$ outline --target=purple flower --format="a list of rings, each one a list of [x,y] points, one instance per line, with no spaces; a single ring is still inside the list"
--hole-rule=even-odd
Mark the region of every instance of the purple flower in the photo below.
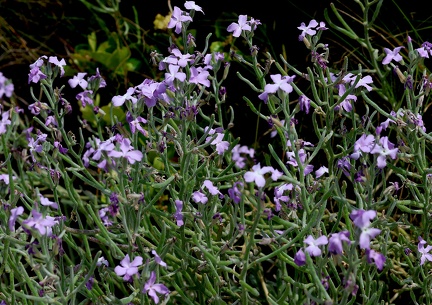
[[[211,145],[215,145],[216,147],[216,151],[217,151],[219,155],[223,155],[223,154],[229,147],[229,142],[227,141],[223,141],[224,136],[224,132],[219,132],[219,130],[210,129],[208,133],[209,137],[206,138],[206,143],[210,141],[211,141]],[[208,128],[209,127],[205,127],[204,131],[207,132]],[[216,134],[215,138],[214,139],[214,135]]]
[[[283,76],[283,78],[281,74],[277,74],[273,75],[270,75],[270,77],[273,81],[275,83],[271,84],[266,84],[264,88],[264,92],[262,93],[258,96],[261,100],[266,101],[268,100],[268,94],[272,94],[277,92],[279,90],[289,94],[293,91],[293,87],[288,83],[291,83],[295,77],[295,75],[293,76]]]
[[[348,94],[346,97],[341,103],[334,108],[336,112],[337,111],[340,109],[341,106],[346,112],[351,112],[353,108],[351,102],[352,101],[356,102],[357,98],[355,95]],[[345,94],[346,90],[346,88],[344,84],[340,84],[338,87],[338,95],[341,97]]]
[[[359,245],[361,249],[369,249],[370,247],[370,241],[378,235],[379,235],[381,231],[380,229],[365,227],[367,228],[363,228],[359,239]]]
[[[129,139],[125,138],[121,141],[120,147],[120,151],[114,150],[110,151],[107,156],[118,158],[123,157],[127,159],[130,164],[134,164],[137,161],[141,161],[141,160],[143,156],[142,152],[138,150],[134,150]]]
[[[315,172],[316,178],[318,178],[325,174],[325,173],[329,173],[328,168],[324,166],[322,166],[316,171]]]
[[[155,257],[155,262],[163,267],[167,267],[167,264],[163,261],[162,260],[159,256],[155,250],[152,250],[152,253]]]
[[[61,59],[60,62],[56,56],[50,56],[48,61],[56,66],[60,69],[60,74],[61,78],[63,76],[65,72],[63,66],[67,65],[64,59]]]
[[[373,210],[369,210],[365,211],[365,210],[360,209],[358,210],[354,210],[350,213],[350,217],[353,222],[356,226],[357,227],[361,229],[369,227],[371,223],[370,221],[374,218],[376,217],[377,213]]]
[[[301,112],[302,111],[305,111],[307,115],[308,114],[310,109],[310,99],[309,99],[304,95],[300,95],[298,99],[299,104]]]
[[[148,133],[141,125],[141,123],[144,124],[148,123],[146,122],[148,121],[141,117],[138,117],[134,120],[132,120],[129,122],[129,126],[132,133],[134,135],[137,130],[140,132],[146,137],[148,137]]]
[[[0,122],[0,135],[6,133],[6,126],[11,124],[11,122],[9,118],[10,112],[10,110],[9,110],[2,113],[2,118]],[[0,110],[1,112],[1,108]]]
[[[14,207],[11,211],[11,214],[8,223],[10,231],[15,231],[15,223],[18,217],[19,216],[23,214],[24,210],[24,208],[20,206],[15,208]]]
[[[176,6],[174,6],[174,9],[170,20],[167,27],[170,28],[174,28],[175,26],[175,33],[180,34],[182,27],[183,22],[192,21],[192,18]]]
[[[189,81],[190,83],[201,84],[205,86],[206,87],[210,87],[211,84],[208,78],[209,78],[209,72],[201,67],[195,68],[197,67],[191,67],[190,70],[190,77]]]
[[[381,271],[383,268],[386,260],[385,256],[381,253],[375,251],[371,249],[367,249],[366,252],[366,254],[367,260],[369,264],[373,262],[374,262],[377,268],[377,269]]]
[[[231,199],[237,204],[240,203],[242,194],[240,190],[239,189],[239,185],[242,189],[243,185],[243,183],[239,181],[238,181],[234,183],[233,187],[228,189],[228,194]]]
[[[265,181],[264,174],[270,172],[273,168],[269,166],[266,166],[262,168],[261,169],[260,162],[252,167],[252,171],[249,171],[244,174],[244,178],[246,182],[255,182],[256,185],[261,188],[265,186]]]
[[[278,212],[281,210],[281,201],[287,203],[290,199],[290,197],[286,195],[284,195],[285,191],[290,191],[293,189],[293,185],[290,183],[288,184],[283,184],[275,188],[274,191],[275,210]]]
[[[320,256],[322,252],[319,246],[328,244],[328,238],[325,236],[320,236],[319,238],[315,239],[311,236],[313,235],[309,235],[304,241],[304,243],[308,245],[305,249],[306,253],[307,251],[311,257],[318,256]]]
[[[87,73],[79,73],[72,78],[73,79],[68,80],[68,82],[71,87],[71,88],[75,88],[78,84],[84,91],[87,87],[88,83],[84,78],[85,77]]]
[[[180,200],[175,200],[176,210],[176,211],[174,215],[175,221],[176,219],[177,226],[179,226],[179,227],[184,225],[183,215],[182,212],[183,206],[183,202]]]
[[[203,183],[203,188],[207,188],[207,189],[212,195],[216,195],[221,194],[217,187],[215,187],[211,181],[207,179]]]
[[[247,15],[239,15],[238,22],[239,23],[234,23],[234,22],[229,25],[227,29],[228,32],[233,32],[233,36],[235,37],[239,37],[241,35],[242,31],[251,31],[251,26],[248,24],[247,19]]]
[[[142,291],[143,293],[147,293],[153,300],[157,305],[159,302],[159,298],[157,294],[157,293],[165,295],[169,294],[169,290],[165,285],[161,284],[155,284],[156,280],[156,273],[152,270],[149,280],[146,282]]]
[[[382,64],[385,65],[389,64],[392,60],[396,60],[394,61],[399,62],[403,59],[399,52],[404,47],[400,46],[402,47],[396,47],[395,49],[391,50],[387,48],[384,48],[385,54],[386,52],[386,57],[383,59]]]
[[[195,4],[195,1],[186,1],[184,5],[186,9],[198,11],[202,12],[204,15],[204,12],[203,12],[201,7]]]
[[[359,80],[359,81],[355,87],[356,88],[362,86],[366,88],[366,90],[370,92],[372,89],[372,87],[368,85],[372,83],[373,83],[372,77],[369,75],[367,75]]]
[[[431,244],[426,246],[426,244],[427,244],[425,240],[423,240],[423,238],[419,236],[418,239],[419,240],[418,247],[418,251],[421,255],[420,261],[420,265],[422,265],[424,264],[426,260],[431,261],[432,261],[432,256],[429,252],[432,248]]]
[[[199,203],[206,204],[208,200],[208,199],[205,194],[199,191],[195,191],[192,195],[192,198],[195,203]]]
[[[128,253],[120,263],[121,266],[116,266],[114,270],[115,272],[118,276],[123,276],[124,281],[129,281],[131,280],[133,275],[138,273],[138,267],[142,264],[143,258],[140,256],[135,257],[133,261],[131,262]]]
[[[355,143],[354,148],[354,152],[356,152],[360,150],[367,153],[371,152],[375,145],[375,139],[373,135],[369,135],[363,134]]]
[[[343,232],[335,233],[331,234],[329,240],[329,244],[328,248],[329,252],[336,255],[337,254],[342,254],[343,250],[342,241],[347,242],[345,243],[351,244],[351,240],[349,239],[350,235],[350,231],[341,231]]]
[[[186,77],[186,74],[182,72],[179,72],[180,66],[170,64],[168,68],[169,69],[169,73],[165,73],[165,80],[168,85],[172,85],[175,79],[177,79],[182,82],[185,81]]]
[[[10,98],[11,97],[14,90],[14,86],[12,82],[8,79],[5,77],[4,77],[2,72],[0,72],[0,100],[5,94],[5,96]]]
[[[93,100],[91,96],[93,93],[93,91],[91,90],[86,90],[82,92],[81,92],[76,95],[76,99],[80,101],[81,101],[82,107],[86,107],[86,105],[93,105]]]
[[[58,221],[53,217],[47,215],[44,219],[42,214],[35,210],[32,210],[32,217],[27,218],[29,219],[24,220],[22,224],[27,227],[37,229],[41,235],[45,235],[50,236],[52,235],[52,230],[51,228],[56,224],[58,224]]]
[[[302,41],[306,34],[312,36],[316,34],[316,30],[313,29],[318,26],[318,22],[315,20],[311,20],[308,25],[307,27],[303,21],[299,27],[297,27],[297,28],[302,31],[299,37],[299,40]]]
[[[38,83],[41,79],[45,79],[48,77],[43,73],[41,72],[39,67],[35,66],[37,67],[32,68],[30,71],[28,79],[28,83],[30,84],[30,82]]]
[[[394,144],[389,141],[387,136],[380,138],[379,143],[381,144],[376,144],[370,152],[372,154],[379,154],[378,158],[377,159],[377,164],[378,168],[383,169],[386,165],[386,156],[389,155],[392,159],[396,159],[397,157],[398,149]]]
[[[100,267],[100,266],[104,265],[108,267],[109,265],[108,261],[102,256],[100,258],[99,256],[98,262],[97,260],[96,266]]]
[[[294,263],[299,266],[302,266],[306,264],[306,256],[303,250],[301,249],[295,254],[294,259]]]
[[[85,285],[88,290],[91,290],[93,286],[94,282],[94,278],[92,277],[90,277],[88,281],[87,281]]]
[[[137,102],[137,98],[131,95],[135,93],[135,88],[132,87],[127,90],[126,94],[122,95],[123,96],[119,95],[115,96],[112,98],[112,104],[115,106],[120,106],[124,104],[126,100],[131,100],[133,104],[136,104]]]
[[[47,198],[45,197],[41,194],[39,194],[40,199],[40,203],[44,206],[49,206],[53,208],[54,209],[58,209],[58,204],[55,202],[51,201]]]

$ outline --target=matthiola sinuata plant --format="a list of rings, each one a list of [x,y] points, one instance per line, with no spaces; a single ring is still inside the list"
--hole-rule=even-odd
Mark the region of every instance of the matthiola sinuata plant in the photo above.
[[[432,82],[426,69],[420,71],[418,63],[432,56],[432,45],[426,41],[415,48],[409,37],[403,47],[376,49],[367,35],[373,23],[365,12],[365,37],[361,38],[344,22],[344,29],[331,22],[306,21],[293,31],[300,30],[299,39],[311,56],[308,68],[302,72],[281,56],[280,63],[268,54],[258,53],[253,35],[262,22],[245,14],[227,26],[227,33],[245,42],[251,51],[250,56],[242,56],[233,49],[230,54],[233,60],[250,68],[256,76],[253,80],[236,73],[252,90],[243,94],[246,107],[269,125],[271,144],[263,149],[265,158],[230,133],[236,117],[225,95],[231,90],[226,80],[231,65],[228,54],[209,51],[210,34],[204,42],[195,41],[187,27],[204,11],[194,1],[186,1],[183,9],[175,6],[167,27],[174,33],[166,54],[151,54],[164,79],[147,79],[123,89],[105,107],[99,107],[98,91],[114,84],[99,73],[81,72],[66,77],[67,61],[53,56],[42,56],[29,66],[28,81],[33,100],[27,107],[32,119],[25,119],[24,109],[15,106],[12,82],[0,73],[0,126],[2,162],[0,166],[1,221],[0,298],[4,304],[82,304],[90,302],[96,304],[352,304],[396,302],[400,293],[409,290],[416,302],[431,303],[430,278],[425,267],[432,261],[430,241],[430,193],[432,181],[430,146],[432,138],[423,121]],[[347,57],[340,67],[330,61],[330,47],[323,43],[328,27],[357,39],[369,54],[372,69],[352,68]],[[92,115],[93,123],[79,118],[80,127],[66,131],[66,121],[76,120],[70,114],[75,104]],[[395,102],[388,80],[394,72],[403,84],[403,102]],[[360,7],[379,11],[379,6],[366,0]],[[310,129],[302,128],[301,121],[311,121]],[[390,284],[397,293],[388,295]]]

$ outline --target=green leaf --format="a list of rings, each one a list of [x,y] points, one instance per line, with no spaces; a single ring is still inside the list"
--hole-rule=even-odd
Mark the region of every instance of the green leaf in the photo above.
[[[88,36],[88,41],[91,51],[95,52],[96,51],[97,41],[96,34],[97,33],[93,32],[89,35]]]

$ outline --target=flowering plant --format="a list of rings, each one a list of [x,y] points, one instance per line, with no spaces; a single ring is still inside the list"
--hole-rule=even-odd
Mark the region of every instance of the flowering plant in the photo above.
[[[202,42],[196,41],[188,29],[205,12],[195,1],[186,1],[184,9],[174,6],[167,28],[180,38],[171,44],[166,54],[151,54],[163,78],[147,78],[122,90],[102,108],[99,92],[112,85],[98,70],[67,76],[67,60],[45,54],[29,65],[28,82],[33,100],[25,110],[15,101],[12,81],[0,74],[1,119],[0,124],[0,196],[1,200],[0,295],[3,304],[87,304],[205,304],[353,304],[395,302],[408,292],[413,301],[431,303],[430,277],[425,269],[432,259],[429,233],[432,175],[430,148],[432,137],[422,119],[430,106],[431,75],[418,64],[428,59],[432,49],[428,41],[417,45],[408,36],[405,45],[381,50],[375,49],[368,36],[373,23],[365,12],[365,38],[360,38],[334,9],[344,28],[333,23],[313,20],[300,25],[299,43],[303,43],[311,61],[302,72],[281,55],[280,62],[254,45],[254,35],[262,22],[244,14],[227,26],[227,34],[244,42],[251,51],[250,56],[209,50],[210,35]],[[236,73],[252,90],[243,94],[245,107],[268,125],[270,145],[258,149],[245,144],[230,131],[237,122],[229,97],[228,73],[238,64],[250,67],[255,79]],[[330,46],[321,42],[330,28],[357,39],[370,55],[368,68],[352,68],[348,56],[341,66],[330,62]],[[65,129],[74,105],[81,107],[94,123],[78,117],[79,126],[75,131]],[[403,90],[402,103],[391,93],[389,80],[393,70]],[[361,7],[380,11],[375,2],[363,1]],[[302,127],[302,122],[311,122],[309,128]],[[388,295],[390,287],[397,293]]]

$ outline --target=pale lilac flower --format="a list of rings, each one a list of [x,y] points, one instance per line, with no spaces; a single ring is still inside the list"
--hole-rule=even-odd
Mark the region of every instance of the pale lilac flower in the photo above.
[[[431,245],[427,245],[427,243],[423,238],[419,236],[418,239],[419,240],[418,247],[418,251],[421,255],[420,261],[420,265],[422,265],[424,264],[426,260],[431,261],[432,261],[432,254],[429,253],[432,248],[432,246]]]
[[[327,167],[323,166],[322,166],[316,171],[315,172],[316,178],[318,178],[325,174],[325,173],[329,173],[329,171]]]
[[[381,230],[376,228],[372,228],[366,227],[361,229],[363,230],[362,231],[360,235],[359,241],[359,245],[361,249],[369,249],[370,247],[370,241],[374,238],[381,233]]]
[[[183,202],[180,200],[175,200],[176,210],[176,211],[174,215],[175,221],[176,219],[177,226],[179,226],[179,227],[184,225],[182,210],[183,208]]]
[[[273,74],[275,75],[270,75],[270,77],[273,81],[275,83],[271,84],[266,84],[264,88],[264,92],[259,95],[258,97],[262,100],[267,101],[268,99],[268,94],[272,94],[277,92],[279,90],[289,94],[293,91],[293,87],[288,83],[291,83],[295,77],[295,75],[293,76],[283,76],[283,78],[281,74]]]
[[[5,110],[2,114],[2,118],[0,122],[0,135],[6,133],[7,129],[6,130],[6,126],[11,124],[11,120],[9,118],[10,114],[10,110],[6,111]],[[1,112],[1,108],[0,110]]]
[[[273,168],[269,166],[265,166],[261,168],[260,162],[252,167],[252,171],[249,171],[244,174],[244,178],[246,182],[255,182],[256,185],[261,188],[265,186],[265,181],[264,174],[265,174],[273,170]]]
[[[216,195],[221,194],[219,190],[213,184],[210,180],[206,179],[203,183],[203,188],[207,188],[207,190],[211,193],[209,194]]]
[[[19,216],[23,214],[24,210],[25,209],[21,206],[11,209],[11,214],[9,219],[8,224],[10,231],[15,231],[15,223],[18,217]]]
[[[281,201],[287,203],[290,199],[290,197],[284,194],[286,190],[287,191],[291,191],[293,189],[293,185],[291,183],[287,184],[286,183],[274,188],[274,192],[275,210],[275,211],[279,212],[281,209]]]
[[[97,260],[96,266],[100,267],[100,266],[104,265],[108,267],[109,265],[108,261],[102,256]]]
[[[167,73],[165,73],[165,80],[168,85],[172,85],[175,79],[177,79],[182,82],[185,81],[186,77],[186,74],[182,72],[179,72],[180,66],[174,65],[169,65],[169,72]]]
[[[206,138],[206,143],[210,141],[211,141],[211,144],[216,146],[216,149],[219,155],[223,155],[223,154],[229,147],[229,142],[227,141],[223,141],[224,135],[219,129],[210,129],[208,135],[211,135],[210,136]],[[207,132],[208,128],[209,127],[205,127],[204,131]],[[213,134],[217,134],[216,138],[214,138]]]
[[[211,84],[209,79],[208,79],[210,75],[208,71],[203,69],[202,70],[202,67],[195,68],[197,67],[191,67],[190,70],[190,76],[189,81],[190,83],[201,84],[205,86],[206,87],[210,87]]]
[[[232,150],[232,160],[235,161],[235,166],[238,168],[243,168],[246,164],[245,165],[246,158],[241,155],[242,154],[248,154],[252,159],[254,156],[254,149],[252,148],[249,149],[246,145],[242,146],[239,144],[237,144]]]
[[[302,266],[306,264],[306,256],[303,250],[301,249],[295,254],[294,259],[294,263],[298,266]]]
[[[127,159],[130,164],[134,164],[136,161],[140,161],[144,157],[143,156],[142,152],[138,150],[134,150],[134,149],[131,144],[131,142],[128,138],[124,138],[121,142],[120,147],[120,151],[114,150],[110,151],[107,156],[118,158],[123,157]]]
[[[64,59],[61,59],[60,62],[56,56],[50,56],[48,61],[53,64],[57,66],[60,70],[60,74],[61,78],[63,76],[65,72],[63,66],[67,65]]]
[[[204,12],[202,11],[202,7],[199,6],[195,4],[195,1],[186,1],[184,5],[186,9],[192,10],[199,11],[203,13],[204,15]]]
[[[355,87],[356,88],[362,86],[366,88],[366,90],[370,92],[372,89],[372,87],[368,85],[373,83],[372,77],[369,75],[366,76],[362,78],[361,78]]]
[[[194,55],[190,54],[184,54],[177,48],[175,48],[171,50],[172,55],[171,55],[163,60],[165,62],[169,64],[172,64],[177,65],[181,67],[186,67],[189,62],[193,63],[194,59]]]
[[[355,95],[348,94],[346,97],[341,103],[334,108],[337,112],[341,107],[347,112],[351,112],[353,108],[351,102],[352,101],[356,102],[357,98]],[[341,97],[345,94],[346,90],[345,86],[344,84],[340,84],[338,87],[338,95]]]
[[[123,276],[124,281],[129,281],[131,280],[133,275],[137,274],[139,277],[138,272],[138,267],[142,265],[143,260],[144,259],[140,256],[135,257],[133,261],[131,262],[128,254],[126,254],[126,255],[122,261],[120,262],[120,266],[116,266],[114,270],[115,272],[118,276]]]
[[[35,63],[29,65],[30,69],[33,69],[35,67],[41,67],[43,65],[44,61],[43,59],[47,59],[49,58],[45,55],[44,55],[40,57],[34,62]]]
[[[350,214],[350,219],[352,220],[356,227],[362,229],[370,226],[371,222],[371,220],[375,218],[377,214],[378,213],[374,210],[364,210],[361,209],[357,210],[353,210]]]
[[[4,76],[2,72],[0,72],[0,100],[5,94],[5,96],[10,98],[11,97],[14,90],[14,86],[12,82]]]
[[[0,181],[5,181],[3,182],[7,185],[9,185],[10,179],[9,174],[0,174]],[[14,175],[13,177],[14,181],[16,178]]]
[[[140,116],[133,120],[129,121],[129,126],[132,133],[134,135],[137,130],[140,132],[146,137],[148,137],[148,132],[141,126],[141,122],[143,124],[147,124],[147,120],[146,120]]]
[[[402,46],[400,47],[396,47],[395,49],[391,50],[387,48],[384,48],[386,55],[382,62],[383,65],[387,65],[388,64],[393,60],[397,62],[399,62],[403,60],[402,56],[399,53],[402,48],[405,48]]]
[[[425,58],[429,58],[429,54],[428,50],[424,47],[419,47],[421,48],[417,48],[416,51],[418,51],[418,52],[420,56],[420,57]]]
[[[364,134],[355,142],[354,147],[354,152],[360,151],[368,153],[374,148],[375,144],[375,139],[373,135],[368,135]]]
[[[152,250],[152,253],[155,257],[155,262],[163,267],[167,267],[167,265],[160,257],[155,250]]]
[[[383,169],[386,165],[386,156],[390,156],[393,160],[397,158],[398,149],[394,144],[389,141],[387,136],[380,138],[379,144],[376,144],[372,150],[369,152],[372,154],[379,154],[379,155],[377,159],[377,164],[378,168]]]
[[[41,194],[39,194],[40,200],[41,205],[45,206],[49,206],[53,208],[54,209],[58,209],[58,204],[55,202],[51,201],[47,198],[45,197]]]
[[[73,77],[73,78],[68,80],[68,82],[71,87],[71,88],[75,88],[78,84],[84,91],[87,87],[88,83],[84,78],[85,77],[87,73],[78,73],[78,74]]]
[[[247,19],[247,15],[239,15],[238,22],[239,23],[234,23],[234,22],[229,25],[227,29],[228,32],[233,32],[233,36],[235,37],[239,37],[241,35],[242,31],[251,31],[251,26],[248,24]]]
[[[52,125],[57,127],[58,125],[56,120],[54,116],[50,115],[52,116],[48,116],[46,119],[45,126],[49,126]]]
[[[133,105],[137,103],[137,98],[132,95],[135,93],[135,89],[132,87],[127,90],[126,94],[122,95],[118,95],[113,97],[112,100],[112,104],[115,106],[120,106],[124,104],[126,100],[128,100],[132,101]]]
[[[30,83],[31,82],[38,83],[41,79],[45,79],[48,77],[43,73],[41,72],[39,67],[35,66],[35,67],[31,69],[29,74],[28,81],[29,85]]]
[[[199,191],[195,191],[192,195],[192,198],[195,203],[199,203],[206,204],[208,200],[208,199],[205,194]]]
[[[48,215],[44,218],[42,214],[35,210],[32,210],[31,215],[32,213],[32,217],[27,218],[29,219],[24,220],[22,224],[27,227],[32,228],[38,230],[41,235],[45,235],[50,236],[52,235],[52,227],[56,224],[58,224],[58,222],[55,218]]]
[[[309,235],[304,241],[304,243],[308,245],[305,249],[306,253],[307,251],[311,257],[318,256],[320,256],[322,252],[322,250],[318,247],[320,246],[328,244],[328,238],[325,236],[320,236],[319,238],[315,239],[311,236],[313,235]]]
[[[157,294],[157,293],[165,295],[169,294],[169,290],[165,285],[161,284],[155,284],[156,280],[156,273],[152,270],[149,280],[146,282],[142,291],[143,293],[147,293],[153,300],[157,305],[159,302],[159,298]]]
[[[170,20],[168,24],[168,28],[174,28],[175,26],[175,33],[180,34],[182,27],[183,22],[193,21],[192,20],[192,19],[187,13],[182,11],[181,9],[174,5],[174,9]]]
[[[328,248],[329,252],[336,255],[338,254],[342,254],[343,250],[342,242],[347,242],[345,243],[351,244],[351,240],[349,239],[350,235],[350,231],[341,231],[343,232],[335,233],[331,234],[329,240],[329,244]]]
[[[381,253],[375,251],[371,249],[367,249],[366,252],[366,254],[367,260],[369,264],[373,262],[374,262],[377,268],[377,269],[381,271],[383,268],[386,260],[385,256]]]
[[[312,36],[316,34],[316,30],[313,29],[318,26],[318,22],[314,19],[309,22],[308,26],[307,27],[303,21],[299,27],[297,27],[297,28],[302,31],[299,37],[299,40],[302,41],[306,34]]]

